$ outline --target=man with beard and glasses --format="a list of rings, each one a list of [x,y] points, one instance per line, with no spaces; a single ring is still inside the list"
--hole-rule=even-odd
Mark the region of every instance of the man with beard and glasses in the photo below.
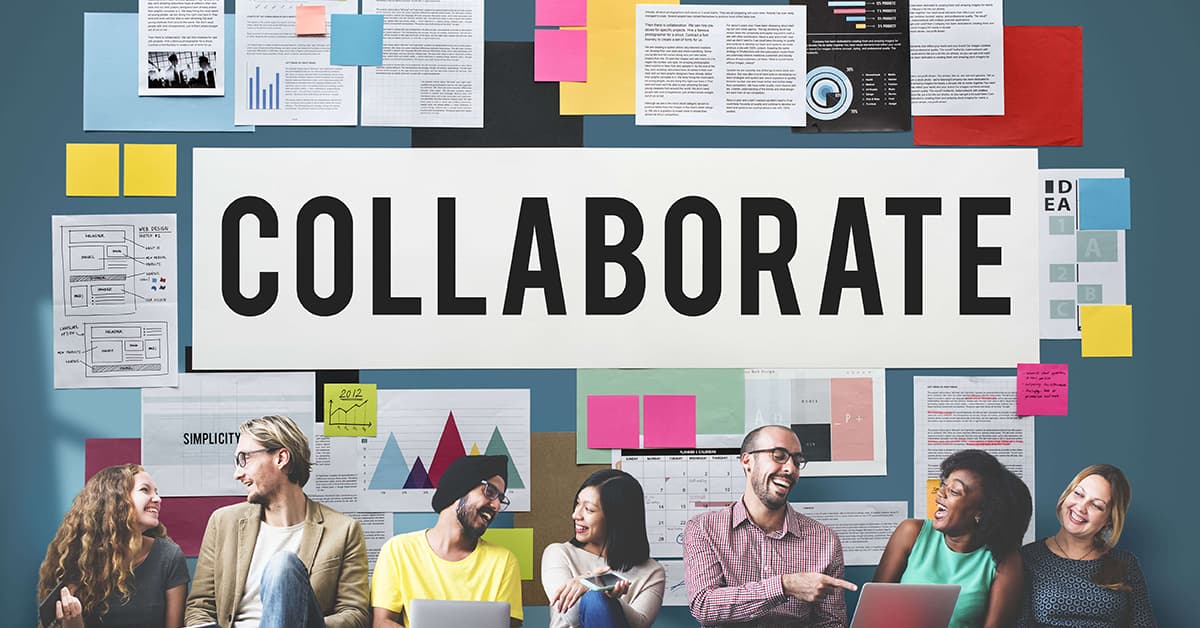
[[[369,624],[366,544],[359,522],[308,498],[303,490],[311,471],[308,437],[289,417],[269,415],[242,423],[235,455],[235,478],[247,488],[247,502],[219,509],[212,514],[205,531],[186,608],[185,621],[189,626],[214,621],[227,628],[366,628]]]
[[[839,539],[831,529],[789,507],[787,498],[805,463],[797,435],[787,426],[769,425],[753,429],[742,442],[740,460],[747,477],[743,498],[728,507],[698,515],[687,522],[683,537],[685,577],[692,615],[704,626],[790,626],[843,627],[848,624],[843,590],[857,590],[857,586],[842,579],[844,572],[843,550]]]
[[[487,601],[509,602],[512,627],[520,626],[523,618],[519,561],[512,552],[482,538],[490,523],[510,503],[505,494],[508,475],[508,457],[469,455],[458,458],[449,465],[438,480],[431,505],[439,518],[433,528],[394,536],[385,543],[379,554],[373,576],[371,603],[375,628],[403,626],[408,622],[407,611],[413,599]]]

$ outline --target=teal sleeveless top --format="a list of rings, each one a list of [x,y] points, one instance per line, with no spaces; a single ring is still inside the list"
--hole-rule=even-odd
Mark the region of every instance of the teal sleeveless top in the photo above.
[[[932,520],[925,520],[908,558],[906,569],[900,579],[900,583],[917,584],[957,584],[962,587],[948,628],[975,628],[984,624],[988,607],[990,589],[996,573],[996,560],[985,546],[968,553],[955,552],[946,545],[943,534],[932,528]]]

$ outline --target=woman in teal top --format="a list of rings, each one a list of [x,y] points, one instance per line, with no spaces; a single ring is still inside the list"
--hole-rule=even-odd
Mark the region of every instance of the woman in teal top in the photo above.
[[[890,538],[875,574],[874,581],[922,584],[958,584],[961,588],[949,628],[995,628],[1013,626],[1018,616],[1023,588],[1023,570],[1019,548],[1032,512],[1031,494],[1023,482],[991,455],[981,450],[963,450],[948,457],[941,465],[941,482],[936,495],[936,510],[930,520],[909,519],[901,523]]]

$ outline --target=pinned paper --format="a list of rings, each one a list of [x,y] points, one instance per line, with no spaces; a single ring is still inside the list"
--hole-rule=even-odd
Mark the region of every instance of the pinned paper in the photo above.
[[[326,383],[324,387],[323,423],[325,436],[377,436],[377,386],[373,384],[345,383]]]
[[[937,510],[936,497],[941,484],[941,479],[927,479],[926,505],[925,518],[932,520]]]
[[[1029,364],[1023,363],[1017,365],[1017,390],[1016,413],[1020,416],[1066,416],[1068,412],[1068,364]]]
[[[532,580],[534,571],[533,544],[533,528],[489,528],[482,537],[489,542],[507,548],[518,558],[522,580]]]
[[[300,5],[296,7],[296,34],[300,36],[322,36],[326,34],[326,14],[324,5]]]
[[[1080,307],[1081,343],[1082,357],[1132,357],[1132,305],[1086,305]]]
[[[91,196],[114,197],[119,195],[120,176],[120,155],[119,144],[66,144],[66,196]]]
[[[331,65],[347,65],[378,66],[383,64],[383,35],[384,21],[382,15],[374,14],[359,15],[335,13],[331,17],[330,40],[331,47],[330,60]]]
[[[132,196],[176,197],[177,167],[177,148],[175,144],[124,144],[124,195]]]
[[[139,464],[141,459],[140,444],[140,438],[90,438],[85,440],[85,481],[104,468],[115,465],[132,463]]]
[[[587,30],[534,30],[534,81],[540,82],[587,81]]]
[[[1100,178],[1088,179],[1080,178],[1078,182],[1078,211],[1081,230],[1126,230],[1130,228],[1131,221],[1130,198],[1130,180],[1126,178]]]
[[[589,395],[587,399],[587,447],[592,448],[637,448],[639,444],[639,401],[637,395]]]
[[[587,21],[587,0],[537,0],[535,11],[535,26],[585,26]]]
[[[692,395],[645,395],[643,399],[644,429],[644,437],[643,448],[694,448],[696,444],[696,397]]]

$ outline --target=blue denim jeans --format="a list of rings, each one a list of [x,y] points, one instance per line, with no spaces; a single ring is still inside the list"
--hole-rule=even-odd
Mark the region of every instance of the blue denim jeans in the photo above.
[[[619,601],[610,597],[599,591],[589,591],[580,598],[578,605],[578,609],[581,625],[585,628],[630,628]]]
[[[259,628],[325,628],[325,623],[323,614],[312,589],[307,571],[301,560],[293,552],[281,551],[269,560],[262,574],[260,594],[262,605],[262,620]]]

